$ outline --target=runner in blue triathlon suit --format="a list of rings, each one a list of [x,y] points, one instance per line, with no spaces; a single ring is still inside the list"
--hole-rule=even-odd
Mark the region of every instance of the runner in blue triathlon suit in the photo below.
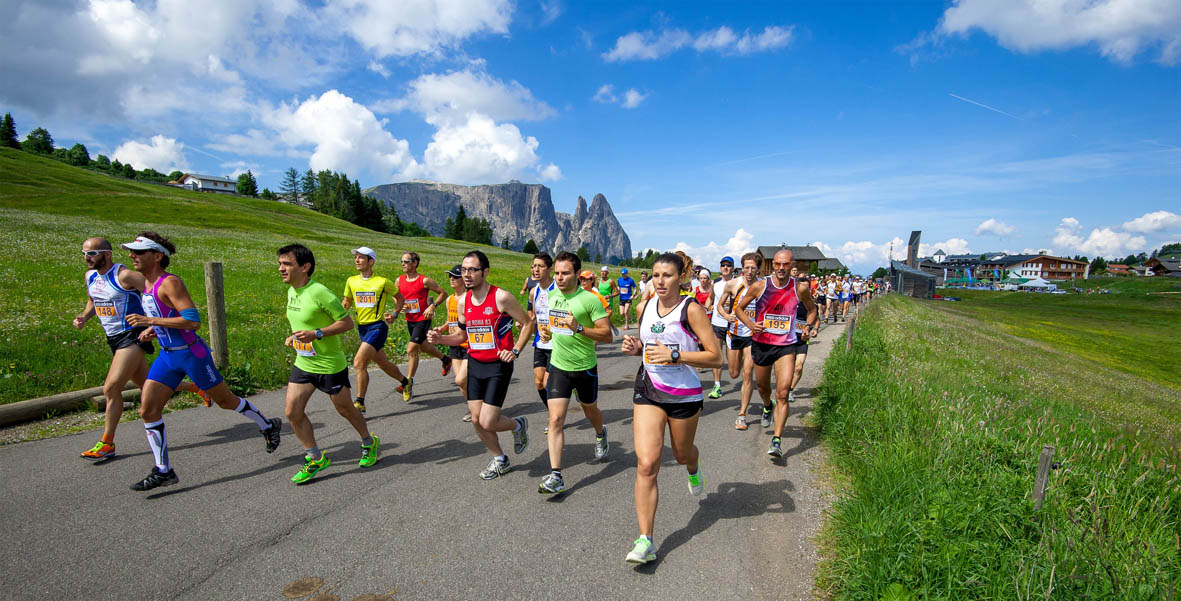
[[[231,391],[213,362],[209,348],[195,332],[200,326],[200,316],[183,282],[176,276],[165,271],[176,248],[168,239],[154,232],[143,232],[135,241],[122,245],[130,254],[134,268],[144,276],[146,289],[141,301],[146,315],[127,314],[126,320],[131,327],[152,326],[140,335],[140,341],[158,339],[162,351],[160,357],[151,365],[143,391],[140,412],[155,465],[147,477],[131,485],[132,490],[145,491],[161,486],[176,484],[179,480],[169,462],[166,431],[161,410],[186,375],[222,408],[236,411],[257,425],[266,442],[266,453],[273,453],[280,443],[281,420],[277,418],[268,419],[248,401],[239,397]]]
[[[630,309],[633,297],[636,293],[637,289],[637,283],[628,274],[628,270],[626,267],[621,269],[621,274],[617,281],[618,288],[619,292],[620,308],[625,321],[625,330],[630,328]]]

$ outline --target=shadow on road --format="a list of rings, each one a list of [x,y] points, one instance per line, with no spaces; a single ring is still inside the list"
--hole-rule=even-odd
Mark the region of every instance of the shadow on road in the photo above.
[[[789,493],[794,490],[794,486],[789,479],[758,484],[739,482],[724,483],[701,500],[698,510],[685,526],[669,535],[663,542],[658,541],[658,559],[638,567],[635,571],[652,574],[663,559],[698,534],[708,529],[720,520],[729,520],[753,517],[769,513],[793,513],[797,507]]]

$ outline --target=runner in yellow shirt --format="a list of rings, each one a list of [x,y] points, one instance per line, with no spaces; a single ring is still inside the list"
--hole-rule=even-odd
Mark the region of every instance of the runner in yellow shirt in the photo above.
[[[385,311],[386,304],[398,291],[393,282],[383,277],[373,275],[373,266],[376,260],[375,250],[364,246],[352,250],[359,275],[351,276],[346,282],[342,302],[343,307],[347,310],[355,306],[361,343],[352,363],[357,375],[357,395],[354,406],[364,414],[366,408],[364,403],[369,381],[367,366],[371,361],[375,362],[385,373],[405,386],[408,381],[396,365],[390,361],[383,350],[388,337],[388,323],[392,322],[393,316]]]

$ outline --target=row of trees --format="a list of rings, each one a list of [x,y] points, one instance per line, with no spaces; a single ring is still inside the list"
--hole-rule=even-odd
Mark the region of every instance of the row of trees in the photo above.
[[[358,180],[350,180],[346,173],[327,170],[316,172],[309,169],[301,175],[294,167],[285,171],[277,196],[264,189],[264,196],[304,204],[319,212],[336,217],[375,231],[406,236],[430,236],[428,232],[416,223],[401,220],[393,207],[389,206],[363,194]]]

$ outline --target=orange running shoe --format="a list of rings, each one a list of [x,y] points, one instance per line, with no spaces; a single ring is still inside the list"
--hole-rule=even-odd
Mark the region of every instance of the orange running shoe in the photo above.
[[[89,461],[100,462],[115,457],[115,445],[100,441],[92,448],[81,453],[81,457]]]
[[[203,401],[206,407],[211,407],[211,398],[206,391],[199,389],[198,388],[197,393]]]

